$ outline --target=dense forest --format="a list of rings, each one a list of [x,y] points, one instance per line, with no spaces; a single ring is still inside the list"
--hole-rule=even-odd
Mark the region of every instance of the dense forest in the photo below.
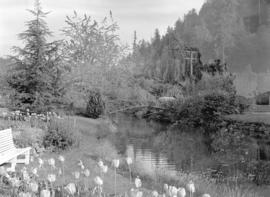
[[[147,73],[146,75],[165,81],[173,81],[173,77],[179,77],[174,73],[178,73],[179,65],[182,63],[181,58],[181,50],[184,46],[198,48],[202,55],[201,59],[205,64],[215,59],[220,59],[224,62],[228,63],[230,71],[237,72],[241,72],[250,64],[255,72],[261,72],[266,71],[269,65],[270,40],[268,35],[270,34],[270,1],[266,0],[207,0],[198,13],[193,9],[186,14],[183,19],[178,19],[173,27],[168,27],[166,35],[161,36],[157,28],[154,35],[150,42],[143,40],[137,41],[136,32],[134,34],[133,54],[129,57],[134,61],[137,74],[142,73]]]

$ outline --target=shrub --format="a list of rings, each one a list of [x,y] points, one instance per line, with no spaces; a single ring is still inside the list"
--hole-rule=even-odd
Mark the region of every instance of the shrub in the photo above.
[[[76,144],[78,142],[76,133],[75,128],[71,122],[67,120],[59,119],[51,119],[49,123],[47,132],[46,133],[43,139],[43,144],[45,148],[49,148],[50,149],[54,152],[54,151],[65,150],[70,148]]]
[[[90,90],[86,108],[86,116],[92,118],[99,118],[99,116],[103,114],[105,110],[105,103],[100,92],[97,90]]]
[[[204,95],[197,96],[191,97],[185,101],[183,105],[176,107],[176,111],[175,121],[189,125],[193,127],[199,127],[204,128],[205,131],[209,132],[214,131],[222,120],[222,116],[225,115],[239,113],[240,111],[240,105],[241,101],[236,102],[236,96],[227,93],[217,92],[211,92],[213,93],[208,93]]]
[[[259,105],[269,105],[269,100],[270,92],[265,92],[267,93],[259,94],[256,98],[256,104]]]

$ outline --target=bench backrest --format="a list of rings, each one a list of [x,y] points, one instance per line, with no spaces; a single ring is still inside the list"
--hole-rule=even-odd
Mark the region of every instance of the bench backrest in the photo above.
[[[15,148],[13,141],[12,131],[10,127],[9,129],[1,130],[0,133],[0,154],[6,152],[10,150],[14,150]]]

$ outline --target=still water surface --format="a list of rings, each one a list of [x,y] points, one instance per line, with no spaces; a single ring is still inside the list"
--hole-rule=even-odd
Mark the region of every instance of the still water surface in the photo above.
[[[156,174],[156,172],[161,172],[172,175],[176,175],[178,171],[187,170],[201,170],[209,164],[210,159],[206,147],[203,142],[202,138],[192,134],[183,133],[183,134],[176,136],[172,136],[167,134],[168,125],[151,122],[147,122],[146,120],[139,120],[135,118],[124,116],[112,117],[117,126],[117,138],[115,145],[119,152],[124,155],[131,157],[135,162],[136,168],[145,173],[152,175]]]

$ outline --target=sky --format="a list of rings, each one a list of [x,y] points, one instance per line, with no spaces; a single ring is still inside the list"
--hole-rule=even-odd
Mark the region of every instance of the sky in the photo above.
[[[195,8],[198,12],[205,0],[125,0],[41,0],[43,11],[50,11],[50,14],[48,15],[46,20],[51,31],[53,31],[55,38],[61,38],[61,30],[65,25],[65,15],[73,15],[73,10],[76,10],[78,14],[85,14],[89,15],[94,19],[101,21],[104,17],[109,15],[110,10],[112,11],[114,19],[118,24],[120,28],[118,33],[119,33],[122,44],[131,44],[133,40],[133,34],[136,29],[138,40],[144,39],[146,40],[150,40],[154,33],[155,29],[159,29],[161,34],[165,33],[168,26],[173,26],[177,19],[182,18],[190,9]],[[26,21],[30,20],[32,15],[26,9],[33,9],[34,0],[0,0],[0,56],[11,54],[11,46],[22,46],[22,42],[18,40],[18,34],[22,32],[26,29],[25,24]]]

